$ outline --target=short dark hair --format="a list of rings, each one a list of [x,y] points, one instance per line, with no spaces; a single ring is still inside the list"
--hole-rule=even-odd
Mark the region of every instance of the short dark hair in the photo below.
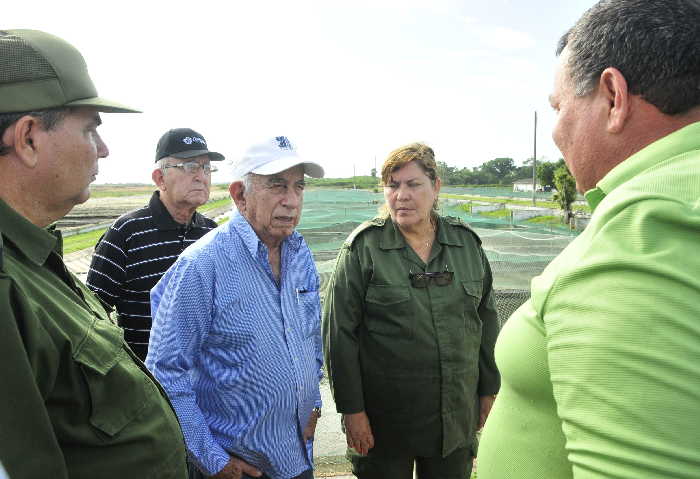
[[[50,131],[60,124],[60,123],[72,109],[70,106],[39,111],[11,113],[0,113],[0,156],[6,155],[9,151],[9,146],[2,144],[2,136],[7,129],[21,118],[28,115],[39,119],[43,130]]]
[[[585,96],[595,88],[602,72],[609,67],[617,68],[626,79],[630,93],[638,95],[664,113],[670,115],[682,114],[700,104],[700,0],[601,0],[587,11],[569,31],[563,35],[558,44],[557,56],[567,47],[570,53],[568,68],[577,96]]]

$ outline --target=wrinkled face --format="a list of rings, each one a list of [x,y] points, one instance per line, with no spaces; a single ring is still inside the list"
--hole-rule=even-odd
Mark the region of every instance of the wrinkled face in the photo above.
[[[206,173],[202,167],[196,173],[189,173],[183,168],[171,166],[191,162],[195,162],[203,166],[210,164],[210,159],[208,155],[201,155],[196,157],[186,159],[168,158],[167,163],[168,166],[163,174],[161,182],[157,182],[162,196],[167,196],[171,203],[182,208],[196,208],[206,203],[209,197],[211,178],[211,173]]]
[[[46,186],[52,198],[52,202],[56,204],[65,204],[68,208],[86,201],[89,197],[89,186],[96,178],[98,171],[98,158],[105,158],[110,152],[98,133],[96,128],[102,123],[99,114],[94,108],[86,107],[80,107],[70,112],[52,129],[41,134],[45,137],[47,148],[43,150],[46,158],[46,163],[50,169],[50,184]]]
[[[244,193],[244,203],[239,208],[263,243],[269,246],[279,244],[287,237],[292,234],[301,217],[301,212],[303,204],[304,180],[303,166],[299,165],[279,173],[271,175],[254,175],[251,188]]]
[[[440,186],[440,178],[436,179],[434,184],[424,171],[415,161],[412,161],[390,175],[388,184],[384,186],[384,195],[392,220],[402,228],[410,229],[430,221],[430,216],[434,203],[438,197]]]
[[[554,89],[550,97],[551,106],[557,113],[557,120],[552,135],[554,141],[561,152],[568,167],[576,181],[578,190],[584,192],[594,187],[599,179],[596,173],[596,164],[604,159],[600,146],[601,137],[597,128],[601,120],[596,118],[596,111],[593,93],[582,97],[576,97],[573,83],[568,72],[567,62],[569,57],[569,51],[566,47],[560,56],[560,62],[555,77]]]

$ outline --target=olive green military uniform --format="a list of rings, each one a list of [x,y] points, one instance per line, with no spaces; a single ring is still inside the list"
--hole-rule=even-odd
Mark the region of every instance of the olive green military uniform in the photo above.
[[[99,300],[66,269],[61,257],[61,235],[36,227],[0,200],[0,229],[3,242],[0,269],[0,385],[0,460],[11,479],[60,478],[187,478],[184,444],[177,419],[160,387],[124,343],[121,330],[111,320]]]
[[[478,236],[457,218],[438,217],[436,238],[427,265],[418,257],[390,219],[376,218],[361,225],[350,235],[341,249],[325,298],[323,330],[327,369],[338,411],[346,414],[367,411],[376,444],[368,456],[407,454],[423,457],[446,457],[460,448],[471,450],[479,415],[479,396],[496,394],[501,381],[494,361],[493,350],[498,330],[497,314],[493,298],[491,271]],[[453,282],[442,287],[433,283],[427,288],[413,288],[408,274],[420,272],[441,272],[446,270],[454,272]],[[361,459],[350,451],[355,466]]]

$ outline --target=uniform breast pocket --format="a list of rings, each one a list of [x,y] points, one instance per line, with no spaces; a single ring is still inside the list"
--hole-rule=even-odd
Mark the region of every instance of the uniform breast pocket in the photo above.
[[[121,329],[105,320],[95,320],[90,331],[74,351],[73,358],[79,364],[89,390],[91,403],[90,424],[110,437],[119,433],[145,409],[151,396],[157,392],[156,387],[122,347],[123,334]]]
[[[298,298],[297,298],[300,315],[300,319],[304,336],[307,337],[315,334],[319,331],[320,325],[320,297],[318,291],[298,291]]]
[[[481,281],[463,281],[461,282],[464,294],[464,306],[465,326],[468,333],[481,335],[482,322],[478,313],[478,308],[481,302],[482,296],[482,289],[483,285]]]
[[[367,330],[371,333],[382,335],[393,335],[408,338],[412,337],[413,330],[412,326],[411,297],[407,286],[400,286],[369,284],[365,298],[365,322]]]

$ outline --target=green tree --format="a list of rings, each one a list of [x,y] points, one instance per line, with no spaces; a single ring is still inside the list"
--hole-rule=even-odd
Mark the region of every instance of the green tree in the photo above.
[[[554,183],[554,173],[558,166],[556,163],[550,162],[540,162],[537,166],[536,172],[537,178],[542,186],[552,186]]]
[[[436,162],[438,176],[439,176],[444,184],[456,184],[457,182],[455,178],[454,178],[457,168],[452,166],[448,166],[445,162],[441,161]]]
[[[553,200],[557,202],[564,213],[564,217],[567,223],[571,215],[571,206],[576,198],[576,183],[566,166],[559,166],[554,173],[554,184],[557,191],[553,196]]]
[[[371,171],[371,176],[374,178],[376,178],[377,173],[377,169],[376,168],[372,168]]]
[[[502,184],[508,182],[511,178],[512,174],[516,169],[513,158],[496,158],[482,164],[480,169],[484,176],[489,176],[494,178],[493,183],[497,183]]]

